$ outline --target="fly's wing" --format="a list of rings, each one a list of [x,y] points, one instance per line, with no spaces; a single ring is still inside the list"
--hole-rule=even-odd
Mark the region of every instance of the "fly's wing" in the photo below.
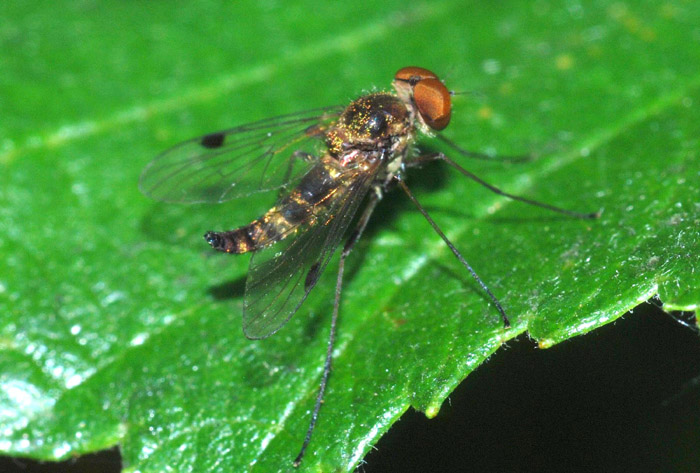
[[[325,210],[315,212],[317,223],[290,236],[273,246],[253,255],[250,263],[244,299],[243,320],[243,329],[246,336],[252,339],[265,338],[273,334],[287,322],[298,309],[315,285],[346,232],[376,175],[378,166],[370,171],[361,171],[349,170],[347,175],[341,177],[351,183],[338,194],[332,197],[332,202]]]
[[[306,171],[310,164],[301,162],[291,155],[307,139],[321,137],[325,126],[343,110],[340,106],[305,111],[267,119],[227,130],[210,134],[183,142],[162,153],[145,168],[140,179],[139,187],[145,195],[160,201],[184,203],[218,203],[259,192],[277,189],[285,186]]]

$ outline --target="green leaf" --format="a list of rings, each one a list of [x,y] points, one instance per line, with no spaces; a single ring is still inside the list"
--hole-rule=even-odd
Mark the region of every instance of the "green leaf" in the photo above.
[[[278,8],[263,2],[129,3],[55,2],[40,9],[20,3],[3,4],[0,98],[4,119],[0,124],[0,348],[0,451],[10,455],[59,459],[120,444],[127,471],[287,471],[304,436],[322,368],[332,307],[334,264],[293,320],[269,340],[249,341],[241,333],[241,301],[248,258],[212,254],[200,236],[208,229],[229,229],[250,221],[272,204],[268,195],[217,206],[176,206],[148,201],[137,190],[139,172],[160,150],[196,135],[295,110],[343,103],[375,87],[386,90],[396,69],[408,65],[428,66],[457,91],[474,92],[455,96],[453,121],[443,134],[466,148],[508,154],[535,152],[539,159],[519,166],[458,159],[474,173],[505,190],[569,209],[605,212],[596,222],[570,219],[499,197],[437,164],[409,174],[408,182],[430,213],[504,305],[514,325],[505,331],[490,301],[402,194],[387,194],[348,265],[332,375],[318,424],[301,470],[350,471],[409,405],[434,416],[452,389],[508,339],[527,331],[543,348],[604,325],[657,293],[670,309],[696,310],[699,303],[700,137],[699,11],[686,1],[581,2],[561,7],[558,2],[443,2],[301,3]],[[438,141],[423,139],[421,149],[441,149]]]

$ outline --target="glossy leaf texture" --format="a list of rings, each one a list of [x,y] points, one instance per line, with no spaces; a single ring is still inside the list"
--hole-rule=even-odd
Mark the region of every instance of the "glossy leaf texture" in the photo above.
[[[0,33],[0,137],[0,452],[9,455],[58,460],[120,444],[126,471],[287,471],[302,442],[320,376],[331,314],[335,262],[296,316],[272,338],[250,342],[241,332],[241,305],[248,258],[213,254],[201,237],[208,230],[227,230],[250,221],[272,204],[274,196],[260,195],[219,205],[173,205],[147,200],[137,189],[139,173],[159,152],[191,137],[298,110],[343,104],[366,91],[389,88],[394,71],[409,64],[432,69],[455,91],[452,121],[443,134],[467,149],[505,154],[535,153],[534,161],[515,165],[454,158],[487,181],[510,192],[579,211],[604,210],[599,221],[573,220],[499,197],[437,164],[409,174],[407,182],[434,218],[502,302],[514,325],[506,332],[485,295],[399,191],[387,195],[348,264],[333,372],[317,429],[300,471],[351,471],[409,405],[434,416],[449,393],[504,342],[527,331],[543,348],[604,325],[657,293],[669,309],[696,310],[700,301],[700,111],[700,11],[688,1],[470,2],[459,1],[307,2],[276,6],[273,2],[194,2],[176,6],[159,2],[70,2],[62,0],[38,7],[6,1]],[[436,140],[423,139],[421,149],[450,151]]]

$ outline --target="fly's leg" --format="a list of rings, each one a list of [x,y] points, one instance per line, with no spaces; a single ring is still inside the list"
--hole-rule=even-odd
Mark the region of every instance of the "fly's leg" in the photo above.
[[[416,206],[420,212],[429,223],[437,234],[440,236],[463,266],[467,269],[484,291],[492,301],[501,315],[505,328],[510,328],[510,322],[500,302],[471,266],[452,243],[445,235],[412,193],[408,187],[400,177],[394,176],[401,188],[402,188],[409,198]]]
[[[344,268],[345,261],[368,224],[371,215],[381,197],[380,191],[371,193],[368,204],[359,220],[355,229],[348,239],[341,253],[340,258],[336,284],[334,305],[327,350],[322,377],[308,429],[302,446],[298,454],[293,463],[293,467],[298,467],[302,460],[306,449],[310,442],[313,431],[315,427],[327,385],[331,369],[333,348],[335,340]]]
[[[511,199],[576,218],[587,219],[592,219],[600,217],[600,212],[588,213],[582,213],[561,208],[545,203],[510,194],[488,183],[464,168],[442,153],[434,153],[417,157],[405,163],[406,167],[416,167],[428,162],[438,160],[444,161],[456,169],[462,174],[495,193]],[[510,327],[510,322],[502,306],[497,298],[455,247],[425,210],[404,182],[399,176],[394,176],[400,186],[433,228],[436,233],[440,236],[463,266],[467,269],[495,305],[501,316],[506,328]],[[465,154],[471,155],[450,142],[445,141]]]
[[[437,138],[463,156],[480,160],[501,162],[516,163],[521,163],[531,161],[534,159],[534,155],[493,155],[486,153],[482,153],[466,150],[447,138],[438,133]]]
[[[457,170],[465,176],[498,195],[501,195],[510,199],[545,209],[572,217],[582,219],[594,219],[600,217],[601,212],[583,213],[554,206],[549,204],[508,193],[491,184],[488,183],[469,171],[466,170],[457,163],[442,153],[435,153],[420,156],[410,161],[406,162],[406,167],[412,167],[419,166],[427,162],[438,160],[442,160]]]

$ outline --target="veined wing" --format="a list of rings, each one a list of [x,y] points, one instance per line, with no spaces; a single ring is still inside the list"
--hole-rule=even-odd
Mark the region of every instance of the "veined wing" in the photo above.
[[[293,158],[292,152],[298,150],[307,139],[322,137],[324,126],[331,122],[342,111],[342,107],[327,107],[267,119],[185,141],[162,153],[145,168],[141,176],[139,186],[144,194],[154,199],[168,202],[189,203],[217,203],[263,191],[278,189],[287,185],[306,171],[312,164]]]
[[[273,246],[253,255],[250,263],[244,299],[243,320],[243,329],[246,336],[253,339],[265,338],[273,334],[286,323],[299,308],[315,285],[342,239],[372,184],[379,166],[368,171],[348,170],[346,175],[341,177],[347,185],[338,189],[338,194],[332,196],[327,207],[315,212],[317,220],[316,224],[302,229]]]

